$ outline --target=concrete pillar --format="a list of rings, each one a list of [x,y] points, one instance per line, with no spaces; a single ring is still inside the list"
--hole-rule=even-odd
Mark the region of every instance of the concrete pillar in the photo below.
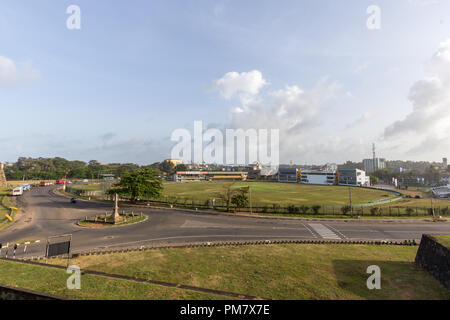
[[[6,187],[7,183],[4,171],[4,165],[1,161],[0,164],[0,187]]]
[[[115,194],[115,206],[113,215],[113,219],[114,223],[116,223],[119,217],[119,205],[118,207],[119,198],[118,194]]]

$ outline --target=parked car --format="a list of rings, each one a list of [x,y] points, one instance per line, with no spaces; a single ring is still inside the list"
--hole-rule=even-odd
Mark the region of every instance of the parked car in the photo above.
[[[23,195],[23,187],[17,187],[15,188],[14,188],[12,192],[12,196],[19,196]]]
[[[76,198],[71,198],[71,203],[77,203],[77,202]]]

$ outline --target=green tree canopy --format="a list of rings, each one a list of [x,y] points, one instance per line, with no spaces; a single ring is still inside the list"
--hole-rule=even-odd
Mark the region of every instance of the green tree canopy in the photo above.
[[[114,194],[116,193],[122,196],[127,196],[131,197],[131,201],[135,202],[139,198],[159,198],[161,195],[163,189],[162,180],[153,169],[149,168],[145,168],[137,171],[132,172],[128,172],[124,174],[119,183],[114,184],[112,188],[107,191],[108,194]]]

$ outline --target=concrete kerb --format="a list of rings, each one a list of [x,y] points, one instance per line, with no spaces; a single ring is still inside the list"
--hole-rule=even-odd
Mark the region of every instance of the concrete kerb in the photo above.
[[[299,239],[295,240],[291,239],[284,239],[282,240],[262,240],[228,241],[201,242],[184,244],[162,245],[142,245],[134,247],[111,249],[97,249],[72,253],[71,257],[74,258],[81,256],[100,255],[119,253],[123,253],[152,250],[176,249],[189,248],[212,247],[246,246],[284,244],[315,244],[356,245],[392,245],[415,246],[420,245],[415,239],[398,241],[396,240],[367,240],[363,239],[345,240],[312,239]],[[25,261],[40,260],[44,258],[42,257],[34,256],[29,258],[21,258]],[[11,261],[15,259],[7,259]]]
[[[141,223],[146,222],[149,218],[148,216],[144,214],[145,218],[143,220],[125,224],[113,225],[112,225],[105,227],[101,227],[97,228],[91,227],[83,226],[79,224],[81,220],[76,222],[75,225],[76,226],[80,228],[96,230],[103,230],[106,228],[113,228],[130,226]]]

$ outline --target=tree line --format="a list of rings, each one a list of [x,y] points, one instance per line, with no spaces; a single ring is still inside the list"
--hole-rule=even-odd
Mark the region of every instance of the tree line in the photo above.
[[[171,163],[163,162],[158,162],[148,165],[139,165],[132,163],[119,163],[103,164],[96,160],[92,160],[87,162],[76,160],[73,161],[58,157],[52,158],[34,158],[20,157],[16,162],[5,166],[5,174],[8,180],[19,180],[46,179],[50,180],[66,178],[71,179],[98,179],[102,177],[102,174],[112,174],[117,177],[121,177],[128,173],[135,172],[141,169],[149,168],[153,170],[156,175],[161,176],[174,174],[177,170],[182,171],[187,169],[184,165],[175,166]]]

